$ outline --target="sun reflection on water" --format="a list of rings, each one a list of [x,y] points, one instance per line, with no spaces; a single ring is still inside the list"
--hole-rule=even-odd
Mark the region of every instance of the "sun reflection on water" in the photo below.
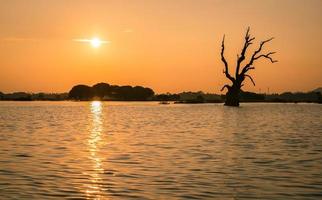
[[[93,164],[92,168],[89,172],[88,174],[90,177],[90,182],[86,187],[86,196],[92,199],[96,199],[98,200],[102,198],[101,194],[102,192],[102,179],[100,175],[104,170],[102,166],[102,160],[99,154],[100,149],[100,145],[102,141],[102,103],[99,101],[93,101],[90,105],[92,122],[90,136],[88,140],[88,149],[90,154],[89,157]]]

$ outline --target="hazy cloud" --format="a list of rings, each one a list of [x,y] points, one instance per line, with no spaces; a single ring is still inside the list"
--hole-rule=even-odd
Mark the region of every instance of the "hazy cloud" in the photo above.
[[[23,42],[28,41],[26,42],[33,41],[31,42],[43,40],[40,38],[29,38],[13,37],[8,37],[6,38],[2,38],[1,41],[10,42]]]
[[[126,29],[122,32],[126,33],[130,33],[134,32],[133,29]]]
[[[78,38],[80,39],[74,39],[71,41],[78,42],[89,42],[98,41],[100,43],[107,44],[105,43],[110,43],[110,41],[106,40],[102,40],[98,38],[86,39],[82,39]]]

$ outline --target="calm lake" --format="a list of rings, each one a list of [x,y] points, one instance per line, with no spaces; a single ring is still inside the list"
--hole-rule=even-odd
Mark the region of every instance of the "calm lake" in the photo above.
[[[160,105],[156,102],[0,102],[0,199],[230,199],[322,199],[322,105],[314,104],[242,104],[240,108],[225,107],[221,104],[177,105]]]

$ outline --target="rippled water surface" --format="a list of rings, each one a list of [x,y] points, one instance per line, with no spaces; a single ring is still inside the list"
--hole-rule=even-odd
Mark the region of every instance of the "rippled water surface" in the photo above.
[[[103,102],[0,102],[0,199],[182,199],[322,199],[322,105],[312,104],[244,104],[239,108],[231,108],[213,104],[187,105],[160,105],[154,102],[139,103]]]

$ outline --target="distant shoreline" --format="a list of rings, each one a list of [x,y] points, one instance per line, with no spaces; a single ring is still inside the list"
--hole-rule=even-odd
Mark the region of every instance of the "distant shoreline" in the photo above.
[[[163,101],[157,100],[94,100],[96,99],[90,100],[67,100],[69,99],[61,100],[5,100],[1,99],[0,102],[90,102],[94,101],[109,102],[154,102],[159,103]],[[308,101],[242,101],[239,103],[267,103],[271,104],[275,103],[282,104],[299,104],[303,103],[308,104],[322,104],[322,102]],[[209,102],[200,102],[180,101],[166,101],[170,104],[223,104],[224,102],[225,101]]]
[[[81,85],[76,85],[67,93],[33,93],[19,92],[7,93],[7,94],[0,92],[0,101],[91,101],[95,100],[117,102],[132,102],[136,101],[141,102],[161,102],[161,104],[169,104],[166,102],[173,102],[177,104],[189,104],[212,103],[225,103],[226,95],[222,94],[206,93],[201,91],[195,92],[167,93],[159,94],[155,94],[153,90],[150,88],[139,86],[126,86],[110,85],[106,83],[98,83],[93,86]],[[271,94],[261,93],[256,93],[244,91],[240,91],[240,102],[243,103],[318,103],[322,104],[322,88],[318,88],[309,92],[286,92],[279,94],[275,93]]]

